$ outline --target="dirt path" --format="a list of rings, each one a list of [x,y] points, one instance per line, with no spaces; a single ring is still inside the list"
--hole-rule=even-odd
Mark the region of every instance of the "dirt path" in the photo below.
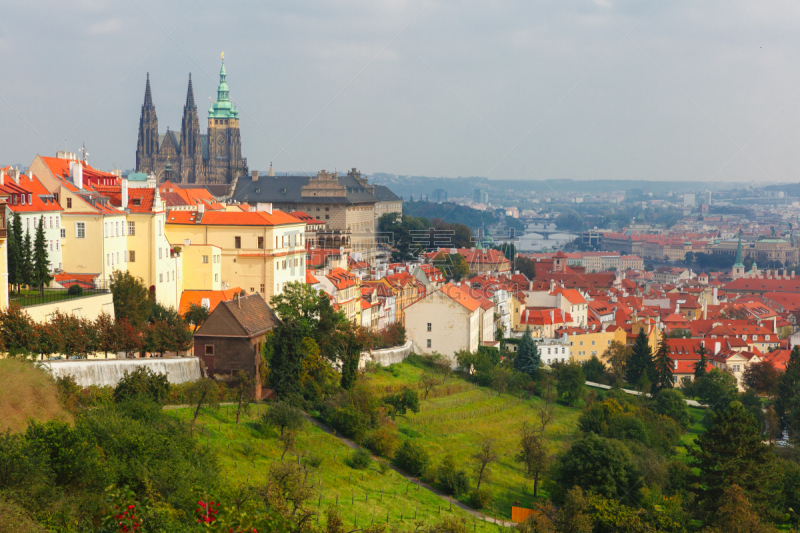
[[[497,524],[506,527],[515,527],[516,523],[510,521],[506,521],[489,517],[473,509],[467,505],[455,499],[450,497],[437,489],[406,473],[391,464],[389,466],[408,481],[421,487],[436,495],[449,503],[460,508],[474,517],[487,522]],[[307,414],[304,414],[307,420],[324,432],[333,436],[352,449],[358,449],[362,448],[358,444],[351,440],[341,436],[322,422]]]

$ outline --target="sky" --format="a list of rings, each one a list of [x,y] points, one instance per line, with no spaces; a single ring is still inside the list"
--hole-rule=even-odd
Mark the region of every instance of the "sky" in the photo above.
[[[32,0],[17,2],[3,1],[0,31],[0,164],[29,165],[36,154],[54,155],[56,150],[78,151],[85,143],[91,165],[104,169],[134,167],[138,124],[148,71],[161,130],[179,130],[190,71],[203,130],[209,99],[216,94],[221,51],[225,53],[230,95],[240,110],[242,149],[251,170],[265,171],[272,161],[277,172],[313,172],[356,167],[364,172],[438,176],[483,176],[493,179],[587,179],[684,180],[757,183],[798,182],[800,170],[800,3],[795,1],[693,0],[627,1],[375,0],[174,1]]]

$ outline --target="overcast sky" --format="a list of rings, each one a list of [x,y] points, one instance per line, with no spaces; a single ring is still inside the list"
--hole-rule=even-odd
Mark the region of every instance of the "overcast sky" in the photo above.
[[[179,130],[189,71],[192,75],[203,130],[210,96],[215,96],[222,50],[225,54],[230,94],[240,110],[243,153],[252,169],[266,170],[272,160],[278,172],[358,167],[364,171],[435,176],[487,176],[492,179],[640,179],[767,182],[800,181],[800,3],[793,1],[696,0],[626,1],[317,0],[168,2],[152,0],[4,1],[0,29],[0,164],[29,164],[36,154],[53,155],[58,150],[77,151],[85,142],[91,163],[104,169],[133,167],[145,76],[149,70],[160,129]]]

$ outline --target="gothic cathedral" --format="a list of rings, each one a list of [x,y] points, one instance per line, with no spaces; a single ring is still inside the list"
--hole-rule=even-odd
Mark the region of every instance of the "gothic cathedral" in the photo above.
[[[201,134],[190,73],[186,102],[183,113],[180,135],[167,129],[166,134],[159,134],[157,117],[152,98],[148,72],[144,102],[141,113],[136,155],[136,171],[154,173],[160,183],[166,180],[181,183],[230,183],[234,178],[248,174],[246,157],[242,159],[238,112],[230,100],[223,58],[216,101],[211,105],[208,114],[208,134]]]

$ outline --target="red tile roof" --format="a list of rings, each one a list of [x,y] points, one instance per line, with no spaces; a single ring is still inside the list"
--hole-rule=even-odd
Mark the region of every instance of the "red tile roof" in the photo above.
[[[237,287],[232,289],[214,291],[210,290],[184,290],[181,296],[179,311],[182,316],[190,309],[191,304],[202,305],[204,299],[208,299],[209,303],[209,312],[213,312],[219,303],[226,301],[232,300],[235,294],[242,292],[241,288]]]
[[[63,210],[59,204],[55,201],[55,197],[48,191],[34,174],[29,178],[25,173],[21,173],[19,177],[19,186],[7,174],[3,178],[3,184],[0,188],[0,192],[4,193],[8,195],[8,201],[7,206],[13,212],[25,213],[36,212],[58,212]],[[4,174],[0,169],[0,176]]]
[[[243,212],[208,211],[201,213],[193,211],[178,211],[174,210],[168,213],[167,224],[189,224],[235,226],[272,226],[292,224],[299,224],[303,222],[280,210],[273,210],[272,214],[263,211]]]

